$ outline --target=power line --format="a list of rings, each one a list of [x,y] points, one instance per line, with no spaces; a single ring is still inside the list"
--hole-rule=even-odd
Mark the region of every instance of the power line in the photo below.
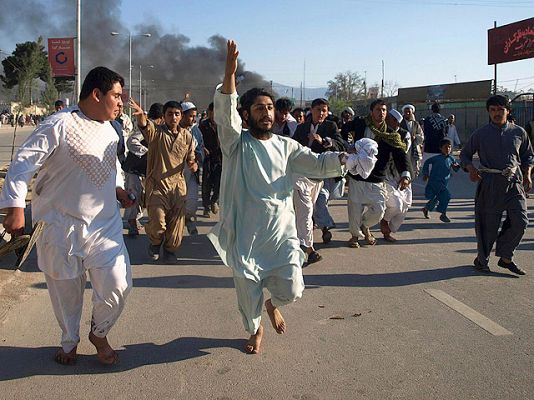
[[[383,0],[381,4],[401,4],[405,5],[408,4],[428,6],[455,6],[478,7],[512,8],[532,8],[532,1],[514,1],[516,2],[507,1],[504,5],[502,1],[485,0],[478,2],[475,0],[460,1],[448,0],[439,0],[435,1],[429,0],[422,1],[398,0],[399,1],[391,0]],[[350,0],[348,1],[363,3],[367,3],[367,1],[357,0]]]

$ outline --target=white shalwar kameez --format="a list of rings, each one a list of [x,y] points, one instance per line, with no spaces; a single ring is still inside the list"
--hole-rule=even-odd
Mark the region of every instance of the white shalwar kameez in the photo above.
[[[278,307],[290,303],[301,297],[304,287],[301,267],[304,260],[304,252],[300,249],[295,224],[295,215],[292,202],[293,173],[320,179],[342,175],[339,153],[315,154],[292,139],[275,135],[266,140],[257,140],[249,131],[242,131],[241,120],[237,111],[237,93],[227,95],[216,91],[214,99],[214,110],[223,157],[220,204],[220,220],[208,235],[224,263],[232,268],[239,307],[246,331],[255,335],[260,324],[263,301],[263,287],[271,292],[273,306]]]
[[[386,208],[383,218],[387,223],[392,233],[396,233],[404,221],[408,211],[412,203],[412,190],[411,185],[402,190],[399,189],[399,185],[400,175],[396,168],[392,158],[391,158],[386,168],[385,188],[387,193]],[[410,133],[407,133],[404,139],[407,144],[407,151],[409,151],[412,144]]]
[[[88,118],[75,106],[54,114],[45,120],[28,138],[21,146],[10,166],[0,198],[0,208],[17,207],[24,208],[28,185],[35,173],[39,171],[32,193],[32,221],[45,221],[45,227],[36,244],[39,267],[45,275],[54,311],[62,331],[62,347],[67,354],[79,343],[79,329],[87,271],[90,277],[93,289],[93,305],[91,330],[96,337],[105,337],[118,318],[123,308],[125,299],[132,285],[130,262],[122,234],[122,224],[116,194],[116,187],[123,187],[123,182],[116,154],[118,135],[109,122],[98,122]]]

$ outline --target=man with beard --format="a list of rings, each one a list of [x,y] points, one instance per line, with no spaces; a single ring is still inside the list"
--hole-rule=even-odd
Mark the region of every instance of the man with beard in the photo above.
[[[223,157],[223,166],[221,184],[220,220],[208,235],[224,263],[232,268],[238,303],[245,328],[251,335],[244,350],[251,355],[259,353],[264,330],[260,322],[264,303],[273,327],[278,334],[285,333],[287,326],[279,308],[301,297],[304,287],[301,267],[304,259],[304,254],[300,248],[296,230],[292,199],[293,173],[318,178],[341,175],[345,153],[332,153],[314,154],[310,149],[289,138],[273,134],[274,106],[272,95],[264,90],[256,88],[250,90],[241,97],[242,115],[247,122],[248,130],[242,130],[242,122],[237,109],[237,96],[235,83],[238,53],[236,43],[228,40],[225,73],[222,87],[217,89],[214,97],[215,115]],[[263,303],[263,288],[269,289],[272,297]]]
[[[475,131],[462,149],[460,156],[462,165],[469,173],[471,181],[478,182],[475,198],[475,227],[478,254],[474,261],[474,268],[484,273],[490,273],[488,264],[492,247],[496,241],[495,256],[500,257],[497,265],[519,275],[524,275],[525,271],[513,262],[513,255],[523,236],[528,224],[528,218],[525,192],[532,188],[531,171],[534,164],[534,156],[531,144],[526,132],[520,127],[508,122],[507,118],[510,112],[510,101],[503,96],[496,95],[487,99],[486,106],[491,122]],[[473,164],[473,156],[476,152],[479,157],[481,166],[477,169]],[[504,211],[507,219],[501,222]]]
[[[380,223],[380,227],[385,241],[390,242],[395,242],[396,240],[392,235],[400,228],[412,203],[412,192],[410,184],[405,189],[400,190],[399,186],[400,182],[400,173],[397,168],[392,155],[390,159],[386,167],[385,173],[386,177],[384,181],[387,193],[386,208],[384,215]],[[390,109],[386,118],[386,123],[390,132],[398,132],[403,140],[406,144],[408,154],[412,145],[410,133],[401,127],[403,119],[402,115],[396,109]]]
[[[412,104],[407,104],[402,107],[403,117],[400,127],[404,129],[410,133],[411,143],[408,153],[410,160],[414,179],[418,176],[421,168],[422,167],[421,162],[423,154],[422,150],[424,139],[423,131],[420,125],[415,118],[415,108]]]

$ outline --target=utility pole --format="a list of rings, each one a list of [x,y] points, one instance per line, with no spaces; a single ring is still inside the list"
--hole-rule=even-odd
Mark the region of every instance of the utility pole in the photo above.
[[[493,94],[496,95],[497,93],[497,63],[495,63],[494,66],[494,83]],[[497,26],[497,22],[495,20],[494,22],[494,28],[498,27]]]
[[[367,99],[367,82],[366,84],[367,78],[367,71],[364,71],[364,83],[363,81],[364,89],[364,99]]]
[[[306,85],[305,81],[306,77],[306,63],[304,59],[303,79],[302,95],[305,103],[306,100],[305,97],[305,91]]]
[[[381,90],[381,98],[385,97],[384,96],[384,62],[382,59],[382,73]]]

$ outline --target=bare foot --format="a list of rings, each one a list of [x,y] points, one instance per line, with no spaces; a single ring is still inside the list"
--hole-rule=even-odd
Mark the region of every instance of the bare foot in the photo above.
[[[386,220],[382,219],[380,222],[380,226],[381,232],[384,236],[389,235],[391,234],[391,230],[389,226],[389,224]]]
[[[70,352],[66,353],[64,351],[62,348],[58,349],[54,357],[55,362],[56,362],[62,365],[73,365],[76,363],[77,359],[77,347],[74,347]]]
[[[278,334],[281,334],[285,332],[286,328],[285,320],[279,310],[272,303],[270,298],[265,302],[265,306],[273,327]]]
[[[103,364],[108,365],[118,364],[119,360],[118,355],[109,344],[106,337],[100,338],[93,334],[93,332],[89,332],[89,338],[90,342],[94,345],[97,351],[97,357],[99,361]]]
[[[260,353],[261,343],[263,335],[263,329],[262,325],[260,325],[255,335],[251,335],[245,347],[245,352],[248,354],[258,354]]]
[[[396,238],[395,238],[390,234],[384,234],[384,240],[388,241],[388,242],[392,243],[396,242]]]

